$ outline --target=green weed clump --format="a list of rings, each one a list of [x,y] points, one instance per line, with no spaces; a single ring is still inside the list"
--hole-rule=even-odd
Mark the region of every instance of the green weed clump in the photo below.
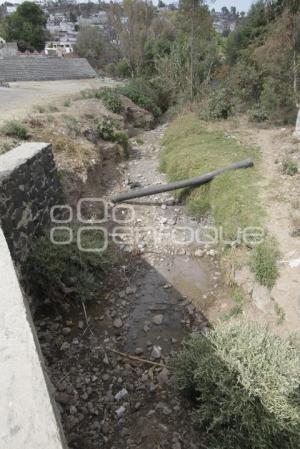
[[[104,140],[110,141],[113,141],[114,131],[114,123],[112,120],[108,119],[102,119],[97,123],[96,128],[96,135]]]
[[[116,131],[115,129],[115,125],[113,121],[108,119],[103,119],[97,123],[96,130],[96,132],[97,136],[105,140],[118,143],[123,147],[125,156],[128,157],[129,144],[129,140],[128,136],[125,132],[121,131]]]
[[[48,235],[40,238],[34,243],[29,257],[27,261],[27,273],[26,277],[37,298],[47,298],[54,302],[61,302],[66,299],[70,299],[74,301],[89,301],[98,298],[100,294],[100,288],[101,282],[106,275],[111,263],[109,251],[101,253],[80,251],[77,244],[76,240],[69,244],[65,245],[52,243]],[[92,230],[92,233],[83,233],[81,243],[83,248],[93,249],[94,248],[101,248],[103,244],[103,235]],[[59,235],[55,235],[55,240],[62,240],[68,237],[62,233]]]
[[[277,261],[279,256],[279,252],[276,243],[274,239],[267,239],[259,245],[257,245],[251,259],[251,267],[254,273],[256,278],[260,283],[262,285],[267,287],[271,289],[275,284],[276,280],[278,276],[278,272]]]
[[[115,89],[106,88],[96,92],[95,95],[96,98],[101,99],[105,107],[111,112],[119,114],[122,110],[122,104],[120,96],[118,93]]]
[[[163,139],[163,150],[161,154],[161,169],[166,173],[169,180],[174,181],[196,177],[236,162],[249,158],[257,162],[258,158],[257,149],[244,146],[229,136],[218,130],[216,131],[208,130],[206,123],[201,121],[193,114],[187,114],[178,118],[169,126]],[[188,209],[195,217],[210,212],[214,218],[217,226],[222,227],[223,238],[235,240],[240,230],[254,226],[261,226],[262,210],[258,201],[258,189],[257,184],[258,170],[254,167],[249,169],[232,171],[219,176],[207,185],[192,189],[187,189],[179,194],[184,195]]]
[[[29,138],[29,133],[27,128],[21,123],[17,121],[13,120],[12,121],[8,121],[2,128],[2,132],[7,136],[14,137],[19,139],[26,140]]]
[[[293,176],[298,173],[298,166],[296,162],[289,158],[285,158],[282,162],[282,172],[290,176]]]
[[[274,336],[256,324],[239,320],[220,324],[206,336],[196,335],[186,341],[183,351],[176,357],[173,363],[175,368],[177,384],[180,390],[188,393],[196,400],[195,422],[208,436],[208,447],[220,449],[290,449],[298,447],[300,419],[299,398],[300,374],[299,354],[296,350],[292,341]]]
[[[52,105],[35,105],[33,109],[34,111],[35,112],[43,114],[44,113],[51,113],[58,112],[58,108],[56,106]]]

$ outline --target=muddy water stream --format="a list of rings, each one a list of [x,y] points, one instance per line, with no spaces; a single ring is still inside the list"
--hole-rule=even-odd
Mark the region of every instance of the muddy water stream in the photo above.
[[[193,404],[178,393],[174,386],[172,371],[168,369],[172,356],[181,349],[183,340],[191,331],[204,332],[209,325],[208,321],[222,310],[223,298],[226,292],[223,287],[215,250],[201,246],[189,236],[194,235],[205,225],[187,216],[183,205],[177,203],[171,194],[167,193],[126,204],[126,213],[118,206],[116,211],[127,219],[118,225],[119,245],[117,261],[99,287],[101,300],[86,305],[86,316],[81,304],[72,304],[63,311],[38,314],[35,321],[50,377],[55,389],[55,396],[70,449],[98,449],[103,448],[126,449],[193,449],[205,447],[205,435],[201,435],[192,425]],[[165,182],[164,175],[158,170],[159,162],[160,140],[164,132],[164,126],[143,134],[143,145],[132,142],[133,150],[125,170],[126,174],[122,185],[116,181],[106,199],[121,190],[137,184],[143,186]],[[130,359],[130,355],[163,365],[158,367]],[[114,235],[116,223],[109,225],[109,234]]]

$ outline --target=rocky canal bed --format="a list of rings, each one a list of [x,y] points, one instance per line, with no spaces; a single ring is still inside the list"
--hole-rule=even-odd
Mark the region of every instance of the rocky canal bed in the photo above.
[[[209,326],[206,311],[219,306],[224,291],[215,250],[186,237],[186,227],[193,235],[205,225],[187,216],[182,205],[169,193],[130,202],[131,211],[123,212],[131,221],[123,224],[118,251],[117,261],[101,286],[101,301],[85,304],[66,304],[64,309],[44,308],[36,314],[35,324],[61,416],[68,444],[71,449],[127,448],[160,449],[189,449],[205,447],[205,437],[194,428],[192,419],[193,407],[191,402],[176,391],[171,364],[172,357],[181,349],[184,338],[191,332],[206,332]],[[155,130],[147,132],[138,140],[132,139],[132,153],[125,170],[123,188],[136,187],[165,182],[164,176],[158,171],[160,143],[165,127],[160,127]],[[112,185],[111,196],[120,189],[120,185]],[[159,236],[153,238],[153,229]]]

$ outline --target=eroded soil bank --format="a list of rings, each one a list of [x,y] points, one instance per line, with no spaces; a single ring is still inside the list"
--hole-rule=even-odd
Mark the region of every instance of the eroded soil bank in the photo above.
[[[109,230],[112,237],[117,226],[120,236],[116,251],[118,261],[106,275],[103,285],[99,285],[102,301],[86,304],[85,311],[82,304],[66,304],[63,310],[49,305],[36,313],[35,322],[51,380],[55,389],[55,397],[61,412],[63,425],[70,449],[123,448],[144,448],[186,449],[205,447],[205,436],[194,429],[192,417],[193,407],[188,398],[184,399],[176,390],[169,359],[182,347],[182,340],[192,331],[205,332],[209,327],[208,321],[221,309],[226,290],[223,286],[215,250],[200,245],[190,236],[200,232],[205,223],[200,223],[185,214],[184,208],[168,193],[133,202],[127,206],[124,223],[110,223]],[[107,201],[115,193],[129,186],[144,186],[165,181],[159,170],[160,139],[165,131],[163,126],[147,132],[132,141],[132,151],[121,181],[111,180],[110,189],[105,195]],[[151,364],[128,357],[133,356],[159,364]]]

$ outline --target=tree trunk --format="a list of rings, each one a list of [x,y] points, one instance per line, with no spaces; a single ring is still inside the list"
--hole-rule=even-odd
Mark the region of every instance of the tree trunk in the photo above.
[[[294,136],[300,138],[300,107],[298,99],[298,89],[297,80],[298,76],[297,63],[297,45],[296,47],[297,41],[297,36],[296,38],[297,30],[297,25],[296,14],[294,14],[292,20],[292,29],[293,51],[293,76],[294,80],[293,85],[294,92],[295,104],[298,110],[298,112]]]
[[[192,14],[191,31],[191,71],[190,78],[191,76],[190,83],[190,90],[191,101],[193,101],[194,97],[194,54],[195,34],[195,12],[196,8],[195,1],[197,0],[193,0]]]
[[[300,139],[300,109],[298,109],[298,112],[296,124],[294,135],[296,137]]]

